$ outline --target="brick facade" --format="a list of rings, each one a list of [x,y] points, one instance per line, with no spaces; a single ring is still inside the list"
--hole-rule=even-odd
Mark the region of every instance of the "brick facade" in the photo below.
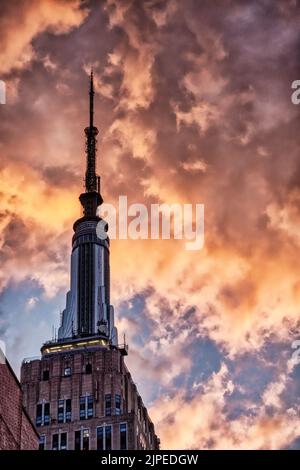
[[[36,450],[38,447],[39,437],[29,417],[22,404],[22,391],[19,383],[11,367],[7,361],[3,361],[5,362],[0,364],[0,450]]]
[[[123,356],[118,348],[110,347],[98,347],[85,350],[81,349],[65,353],[61,352],[42,356],[41,360],[23,361],[21,373],[21,379],[24,395],[24,405],[33,421],[38,424],[38,431],[45,439],[45,448],[49,450],[57,446],[57,439],[60,445],[61,438],[53,435],[64,435],[63,445],[70,449],[75,449],[75,432],[80,430],[88,436],[88,449],[97,449],[97,428],[111,426],[111,449],[116,450],[121,448],[120,424],[126,425],[126,449],[157,449],[159,445],[152,423],[138,393],[137,389],[125,364]],[[58,414],[59,400],[65,400],[61,404],[61,410],[66,411],[67,400],[71,411],[68,417],[59,418]],[[90,416],[80,416],[80,398],[83,403],[82,408],[87,407],[90,399]],[[49,422],[45,422],[36,414],[41,413],[41,408],[50,412]],[[111,410],[107,409],[106,397],[111,400]],[[120,399],[120,407],[116,407],[116,399]]]

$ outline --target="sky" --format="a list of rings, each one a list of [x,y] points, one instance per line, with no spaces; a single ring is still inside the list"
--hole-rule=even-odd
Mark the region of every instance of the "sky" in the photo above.
[[[7,85],[7,103],[0,106],[0,339],[6,343],[7,355],[18,375],[22,358],[39,355],[39,349],[58,326],[69,284],[69,269],[73,223],[80,215],[79,195],[82,190],[85,164],[84,128],[88,123],[88,73],[93,65],[95,80],[95,122],[98,128],[98,164],[104,201],[116,204],[120,195],[127,195],[129,203],[205,204],[205,244],[200,251],[186,251],[184,240],[116,240],[111,242],[111,297],[120,334],[125,333],[130,350],[127,362],[165,449],[300,449],[300,367],[292,359],[294,341],[300,338],[300,114],[300,107],[291,103],[292,82],[300,78],[300,2],[296,0],[197,0],[101,1],[55,0],[0,1],[0,77]]]

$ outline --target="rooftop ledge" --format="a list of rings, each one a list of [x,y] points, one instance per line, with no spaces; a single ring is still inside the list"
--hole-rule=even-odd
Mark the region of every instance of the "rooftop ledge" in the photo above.
[[[45,342],[41,349],[42,355],[75,350],[96,347],[109,347],[109,341],[107,337],[103,336],[92,336],[84,337],[66,338],[61,340],[51,341]]]
[[[51,354],[67,352],[83,349],[85,350],[99,347],[106,348],[118,349],[123,356],[128,356],[128,344],[121,344],[117,346],[111,345],[107,337],[98,336],[94,336],[96,335],[88,337],[66,338],[67,339],[53,341],[49,341],[43,344],[41,351],[42,356],[45,356]],[[23,364],[31,362],[36,360],[40,360],[41,358],[39,355],[34,357],[23,359]]]

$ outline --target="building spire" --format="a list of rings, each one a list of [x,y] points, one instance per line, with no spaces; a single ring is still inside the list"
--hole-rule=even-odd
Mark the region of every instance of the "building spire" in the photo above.
[[[90,99],[90,129],[93,128],[93,123],[94,105],[94,92],[93,73],[93,68],[91,68],[90,81],[90,93],[89,91]]]
[[[86,148],[87,162],[85,178],[85,192],[99,192],[99,180],[96,174],[96,146],[97,142],[96,137],[98,133],[98,129],[94,125],[93,121],[94,107],[94,91],[93,74],[93,70],[91,70],[90,81],[90,90],[89,94],[90,98],[90,107],[89,111],[90,117],[89,127],[85,128],[86,140]]]

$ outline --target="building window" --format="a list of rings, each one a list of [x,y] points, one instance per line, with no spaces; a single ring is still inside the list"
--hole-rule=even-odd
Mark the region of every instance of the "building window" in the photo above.
[[[38,404],[37,406],[36,413],[36,426],[38,427],[42,425],[43,419],[43,406],[42,404]]]
[[[90,434],[89,429],[85,429],[83,430],[75,431],[75,450],[89,450],[89,442]]]
[[[52,439],[52,450],[67,450],[67,433],[63,432],[64,433],[59,433],[53,434]]]
[[[65,414],[65,422],[71,422],[72,408],[72,403],[71,399],[67,399],[66,401]]]
[[[94,410],[94,400],[93,396],[88,396],[87,399],[87,418],[89,419],[93,418]]]
[[[97,427],[97,450],[112,450],[112,427],[111,425],[107,425],[105,426]]]
[[[70,376],[71,376],[72,372],[71,367],[68,365],[66,365],[64,369],[64,375],[65,377]]]
[[[127,448],[127,424],[125,423],[121,423],[120,426],[120,450],[126,450]]]
[[[61,433],[60,436],[60,450],[67,450],[67,433],[65,432],[66,433]]]
[[[36,426],[38,427],[44,425],[46,425],[45,426],[50,424],[50,404],[48,403],[41,403],[37,405],[36,414]]]
[[[104,428],[102,427],[97,427],[97,450],[105,450],[104,437]]]
[[[65,411],[64,413],[65,400],[58,400],[58,415],[57,420],[58,418],[58,423],[63,423],[65,419]]]
[[[80,397],[80,420],[86,419],[86,407],[85,409],[86,401],[86,397]]]
[[[111,450],[112,448],[112,427],[110,426],[105,426],[105,449],[107,450]]]
[[[86,374],[91,374],[92,372],[92,366],[89,362],[86,366]]]
[[[43,371],[42,380],[44,381],[48,381],[49,379],[49,370],[47,369]]]
[[[68,400],[61,399],[63,400],[58,400],[58,415],[57,420],[58,418],[58,423],[63,423],[72,421],[71,420],[71,411],[72,413],[71,406],[71,399],[66,399]]]
[[[41,435],[39,439],[39,450],[45,450],[46,441],[46,437],[45,435]]]
[[[53,434],[52,439],[52,450],[59,450],[59,434]]]
[[[89,419],[93,418],[94,414],[94,397],[92,396],[83,396],[85,397],[80,397],[80,420]]]
[[[87,429],[83,430],[82,447],[82,448],[84,451],[89,450],[89,431],[90,430]]]
[[[49,425],[50,423],[50,403],[45,403],[44,406],[44,425]]]
[[[121,413],[121,395],[117,394],[115,396],[115,413],[116,415],[120,415]]]
[[[112,395],[109,394],[105,395],[105,416],[111,416],[111,396]]]
[[[75,431],[75,450],[81,450],[81,431]]]

